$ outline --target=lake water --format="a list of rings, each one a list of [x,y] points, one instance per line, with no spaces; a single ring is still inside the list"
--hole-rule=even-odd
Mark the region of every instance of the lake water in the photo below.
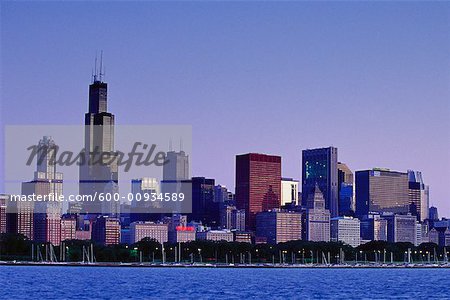
[[[0,299],[16,299],[31,298],[42,299],[61,298],[80,299],[84,298],[97,299],[155,298],[202,299],[232,298],[236,299],[247,298],[276,298],[280,299],[311,298],[335,298],[360,299],[402,298],[406,299],[417,298],[450,299],[450,269],[281,269],[261,268],[257,269],[235,268],[150,268],[74,267],[16,266],[0,266]]]

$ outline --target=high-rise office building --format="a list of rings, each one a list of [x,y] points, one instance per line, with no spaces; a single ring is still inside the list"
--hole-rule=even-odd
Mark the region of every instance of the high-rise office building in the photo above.
[[[59,195],[62,195],[62,182],[63,178],[62,173],[57,172],[55,158],[58,147],[50,136],[44,136],[37,145],[36,170],[32,181],[22,183],[22,195],[27,196],[36,196],[41,198],[41,201],[11,201],[8,209],[10,213],[7,214],[7,231],[9,232],[22,234],[29,238],[39,242],[49,242],[57,246],[60,241],[60,232],[61,202],[57,201]]]
[[[429,212],[429,187],[424,184],[423,181],[421,172],[417,171],[408,170],[408,179],[409,197],[410,213],[417,217],[418,221],[422,221],[428,218]]]
[[[301,226],[301,214],[297,212],[280,211],[279,209],[273,209],[275,210],[261,212],[256,215],[256,236],[259,238],[265,238],[268,244],[276,244],[293,240],[301,240],[302,231]]]
[[[290,204],[295,205],[299,205],[298,198],[298,189],[299,181],[291,178],[282,178],[281,181],[281,206],[284,206]]]
[[[360,220],[356,218],[344,216],[345,217],[336,217],[331,219],[331,240],[334,241],[339,242],[339,241],[349,245],[355,247],[359,246],[361,242],[360,231]]]
[[[306,206],[309,196],[314,193],[315,186],[318,185],[324,196],[325,202],[325,208],[328,209],[333,217],[338,216],[339,211],[338,206],[338,173],[337,162],[338,152],[336,147],[329,147],[327,148],[312,149],[302,150],[302,205]]]
[[[220,185],[216,185],[214,189],[214,192],[215,202],[223,203],[228,202],[230,201],[229,197],[229,193],[228,189],[224,186]]]
[[[338,162],[338,198],[339,216],[348,216],[353,215],[354,211],[354,199],[353,195],[354,177],[352,172],[345,163]]]
[[[89,98],[88,111],[85,115],[84,151],[82,155],[79,172],[80,179],[79,186],[79,193],[82,195],[92,195],[102,193],[109,192],[108,185],[111,181],[118,185],[118,176],[117,155],[114,151],[114,127],[115,119],[114,115],[107,110],[107,83],[102,81],[103,72],[101,64],[100,71],[93,76],[93,81],[89,87]],[[82,210],[86,213],[99,214],[104,210],[100,201],[84,202],[83,204],[75,203],[71,205],[70,211],[76,213]]]
[[[428,218],[431,220],[439,220],[439,217],[437,208],[433,206],[432,205],[429,209],[429,214]]]
[[[100,244],[105,245],[115,245],[120,243],[121,226],[118,218],[115,218],[107,216],[98,216],[92,224],[92,240]]]
[[[178,152],[170,150],[166,153],[165,159],[165,163],[163,166],[163,179],[161,182],[161,191],[163,194],[168,193],[183,193],[186,201],[184,203],[192,204],[192,188],[190,179],[189,156],[180,147],[180,151]],[[181,208],[181,202],[172,203],[171,209],[173,213],[182,211],[187,213],[192,210],[192,206]]]
[[[280,208],[281,200],[281,157],[272,155],[251,153],[236,156],[236,196],[235,194],[237,208],[245,210],[247,230],[255,230],[256,224],[256,214],[260,212],[270,210],[276,208]]]
[[[220,228],[224,229],[241,231],[245,231],[245,210],[241,209],[242,210],[239,210],[235,207],[237,206],[224,204],[221,206],[220,213]]]
[[[189,171],[189,156],[185,152],[181,150],[178,152],[170,150],[166,154],[165,160],[166,162],[163,167],[163,181],[178,181],[187,180],[190,178]]]
[[[214,191],[215,189],[215,180],[202,177],[192,177],[192,213],[190,216],[189,220],[200,221],[204,224],[213,227],[218,227],[220,223],[220,207],[221,203],[215,201]]]
[[[325,200],[323,195],[317,183],[314,190],[314,191],[309,197],[307,201],[307,208],[305,213],[303,216],[303,239],[310,241],[321,241],[330,242],[330,212],[325,206]]]
[[[143,177],[145,178],[133,179],[131,182],[131,192],[133,195],[134,201],[132,201],[130,209],[130,222],[143,221],[148,221],[152,220],[154,221],[158,218],[159,214],[152,214],[157,209],[161,208],[162,204],[158,201],[143,201],[146,199],[152,199],[152,194],[158,195],[160,192],[160,188],[158,180],[155,178]]]
[[[361,217],[365,216],[371,213],[388,213],[405,214],[409,212],[409,199],[408,178],[407,173],[395,172],[388,169],[375,169],[371,170],[356,171],[356,216]]]

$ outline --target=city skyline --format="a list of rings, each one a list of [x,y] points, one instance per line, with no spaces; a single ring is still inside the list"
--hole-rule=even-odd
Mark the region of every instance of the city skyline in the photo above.
[[[389,25],[379,25],[373,16],[365,23],[368,11],[363,4],[342,4],[336,7],[344,13],[339,21],[321,4],[283,4],[293,8],[292,12],[277,10],[270,14],[271,3],[259,4],[262,12],[259,16],[247,4],[235,4],[222,11],[210,4],[186,4],[189,14],[181,15],[182,4],[169,7],[159,3],[148,5],[158,11],[179,18],[171,30],[163,27],[166,21],[159,17],[153,21],[157,29],[143,28],[143,32],[156,39],[154,43],[125,35],[140,26],[139,21],[154,14],[147,8],[132,22],[131,16],[141,6],[134,4],[127,6],[127,11],[119,12],[120,4],[107,4],[105,11],[125,16],[116,25],[111,23],[111,16],[103,12],[97,17],[106,23],[114,34],[100,36],[85,26],[85,20],[92,15],[74,4],[48,6],[48,11],[41,10],[44,5],[8,3],[2,11],[2,41],[7,43],[2,46],[2,127],[11,124],[82,124],[82,114],[86,113],[87,87],[96,48],[105,50],[106,81],[110,88],[109,110],[117,116],[117,124],[192,124],[193,128],[192,176],[205,176],[234,190],[234,159],[236,154],[254,152],[280,155],[283,159],[282,176],[301,180],[301,150],[332,146],[339,148],[339,161],[345,162],[352,171],[384,167],[397,171],[420,170],[430,188],[430,204],[438,207],[440,216],[450,216],[449,194],[446,186],[450,170],[450,161],[444,150],[448,148],[449,74],[444,62],[448,62],[448,36],[444,37],[445,17],[438,5],[421,11],[421,4],[408,5],[408,13],[396,11],[403,20],[405,28],[396,28],[391,35]],[[81,15],[81,20],[70,19],[67,24],[74,24],[76,29],[65,36],[60,35],[69,28],[58,29],[45,18],[48,14],[56,16],[73,8]],[[28,23],[19,24],[12,16],[36,15],[42,30],[37,31]],[[388,22],[395,14],[379,9],[391,5],[399,9],[401,4],[373,4],[379,16]],[[329,18],[329,23],[321,25],[307,17],[301,8]],[[91,43],[75,46],[72,39],[79,29]],[[122,46],[112,37],[116,34],[131,43],[124,55]],[[347,36],[343,30],[353,23],[364,25],[361,29],[354,28],[353,36]],[[422,30],[412,22],[422,15],[434,16],[433,21],[421,20]],[[222,32],[220,38],[201,28],[204,21],[211,25],[215,32]],[[375,35],[365,43],[358,42],[364,29]],[[54,42],[61,38],[62,42],[55,47],[40,41],[45,37]],[[327,37],[317,41],[313,28]],[[233,15],[241,7],[248,7],[238,17]],[[19,44],[32,46],[33,51],[14,46]],[[424,105],[424,99],[437,99],[432,105]],[[215,22],[206,12],[222,16]],[[406,33],[414,28],[417,35],[413,38]],[[239,32],[239,25],[247,25],[250,29]],[[395,42],[397,37],[402,39],[387,48],[386,41]],[[306,51],[302,40],[313,44]],[[164,38],[169,30],[177,38]],[[151,107],[150,113],[142,113],[142,107]],[[14,116],[20,112],[23,118],[20,123]],[[334,22],[342,27],[333,30],[330,25]],[[336,45],[336,51],[328,50],[327,45]],[[261,51],[253,43],[266,45]],[[210,38],[212,42],[201,43],[202,38]],[[361,15],[352,17],[350,12],[356,11]],[[34,35],[24,42],[30,31]],[[430,40],[438,45],[425,45]],[[249,42],[234,43],[246,38]],[[374,59],[375,63],[367,63],[368,58]],[[182,47],[165,49],[169,45]],[[356,52],[367,50],[362,56]],[[176,27],[181,33],[171,31]],[[202,60],[202,53],[209,53]],[[67,111],[67,104],[74,108]]]

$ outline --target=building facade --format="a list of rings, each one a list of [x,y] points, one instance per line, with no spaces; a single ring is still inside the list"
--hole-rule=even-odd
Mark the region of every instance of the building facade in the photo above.
[[[89,87],[89,94],[88,111],[85,115],[84,152],[81,154],[79,168],[79,195],[93,195],[107,192],[107,186],[111,182],[118,184],[118,176],[117,155],[114,151],[114,131],[115,117],[112,113],[108,112],[107,105],[107,83],[102,81],[102,71],[100,67],[100,73],[94,74],[93,81]],[[69,212],[74,213],[84,212],[94,214],[100,214],[106,209],[100,200],[81,203],[71,203]]]
[[[360,225],[359,219],[351,217],[337,217],[331,219],[331,241],[342,242],[353,247],[357,247],[361,244]]]
[[[307,202],[310,195],[314,193],[315,186],[318,185],[323,194],[325,201],[325,208],[328,209],[333,217],[338,216],[339,211],[338,206],[338,152],[336,147],[329,147],[328,148],[308,149],[302,151],[302,205],[307,207]]]
[[[231,242],[235,239],[234,238],[233,232],[232,232],[228,230],[209,230],[205,231],[200,231],[196,233],[196,239],[199,240],[222,241]]]
[[[153,239],[160,243],[164,243],[168,241],[168,224],[157,223],[149,222],[144,222],[138,221],[140,222],[134,222],[130,224],[130,243],[135,243],[140,241],[145,238]]]
[[[202,177],[192,177],[192,213],[190,216],[189,221],[199,221],[209,226],[214,227],[218,227],[220,223],[220,210],[221,202],[216,202],[215,195],[215,180]]]
[[[300,181],[289,178],[282,178],[281,181],[281,206],[284,206],[288,204],[297,205],[299,205],[298,199],[298,195],[299,189],[298,190],[299,182]]]
[[[316,185],[313,194],[311,194],[307,201],[307,208],[304,217],[303,223],[304,227],[303,234],[303,239],[310,241],[319,241],[330,242],[330,211],[325,208],[325,200],[321,191],[318,185]]]
[[[361,217],[365,216],[371,213],[384,213],[407,214],[409,211],[409,201],[408,178],[407,173],[395,172],[388,169],[375,169],[371,170],[356,171],[356,216]]]
[[[246,230],[255,230],[256,226],[256,214],[260,212],[270,210],[276,208],[280,208],[281,202],[281,157],[272,155],[251,153],[236,156],[236,204],[238,209],[244,209],[246,218]]]
[[[360,221],[361,232],[361,236],[362,240],[375,241],[387,241],[387,220],[383,219],[379,214],[372,214],[362,218]]]
[[[422,221],[428,218],[429,214],[429,187],[424,184],[421,172],[417,171],[408,170],[408,192],[410,209],[410,213],[416,216],[418,221]]]
[[[350,216],[354,214],[354,199],[353,195],[354,179],[353,173],[345,163],[338,162],[338,198],[339,216]]]
[[[2,233],[6,233],[7,231],[7,206],[9,199],[9,195],[4,194],[0,194],[0,234]]]
[[[153,220],[157,216],[150,214],[159,208],[163,205],[158,201],[152,202],[146,201],[142,201],[148,197],[154,197],[150,195],[157,193],[157,196],[160,192],[160,188],[158,180],[155,178],[145,177],[139,178],[131,180],[131,192],[133,195],[133,200],[130,207],[130,222],[141,221],[146,221]]]
[[[301,240],[302,235],[301,220],[301,213],[295,212],[281,211],[277,209],[271,211],[261,212],[256,215],[256,236],[266,238],[267,243],[276,244],[293,240]]]
[[[389,242],[408,242],[414,244],[416,243],[416,221],[417,223],[416,217],[409,214],[407,215],[399,215],[395,214],[393,215],[387,215],[382,217],[387,220],[388,228],[388,233],[387,237]]]
[[[115,245],[120,243],[121,226],[118,218],[116,218],[105,216],[98,216],[92,224],[92,230],[91,234],[94,241],[100,244],[105,245]]]
[[[66,240],[71,240],[76,239],[76,223],[77,221],[75,216],[71,215],[66,215],[61,217],[61,237],[60,239],[61,241],[62,242]]]
[[[195,241],[196,237],[196,235],[195,228],[191,226],[178,226],[173,229],[174,230],[169,230],[168,234],[168,238],[169,242],[174,243],[182,243],[186,242]]]

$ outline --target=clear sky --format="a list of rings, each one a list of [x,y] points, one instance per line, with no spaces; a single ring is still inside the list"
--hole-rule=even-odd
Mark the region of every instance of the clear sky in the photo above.
[[[234,190],[235,154],[257,152],[282,155],[282,176],[301,179],[301,149],[334,145],[339,149],[339,159],[353,170],[384,167],[400,171],[410,169],[421,170],[431,192],[431,204],[438,206],[440,215],[450,216],[450,2],[232,2],[190,2],[186,3],[138,2],[9,2],[1,1],[1,66],[2,126],[6,124],[82,124],[87,107],[88,86],[96,50],[103,49],[109,93],[109,109],[116,114],[116,124],[192,124],[193,134],[192,175],[210,177]]]

